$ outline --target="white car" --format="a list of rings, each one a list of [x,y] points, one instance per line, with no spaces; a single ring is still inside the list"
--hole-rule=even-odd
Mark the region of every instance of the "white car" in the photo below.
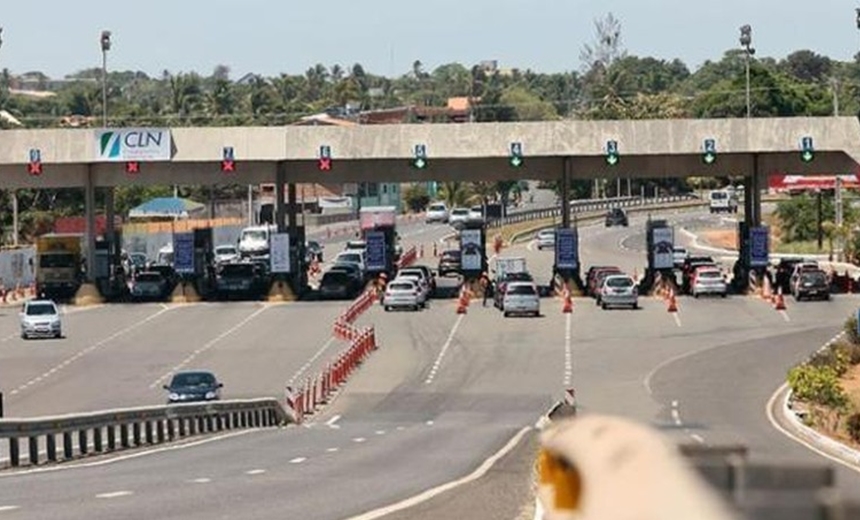
[[[21,336],[24,340],[33,337],[47,337],[62,338],[62,326],[59,311],[55,303],[50,300],[33,300],[24,303],[20,315]]]
[[[688,252],[686,248],[678,246],[673,246],[673,262],[676,267],[682,267],[685,261],[688,256]]]
[[[383,298],[383,307],[386,312],[396,308],[408,308],[414,310],[418,310],[426,305],[426,297],[416,281],[412,279],[395,279],[387,285]]]
[[[470,208],[469,207],[468,220],[474,220],[479,221],[484,219],[484,211],[482,205],[477,205]]]
[[[694,297],[698,298],[702,295],[717,295],[725,298],[727,295],[728,285],[723,274],[718,268],[703,267],[696,270],[694,273],[691,286],[691,292]]]
[[[510,282],[506,286],[502,300],[502,307],[503,315],[507,317],[513,314],[529,314],[536,317],[540,316],[540,300],[537,288],[532,282]]]
[[[629,275],[620,274],[607,276],[604,280],[599,295],[599,302],[602,308],[606,309],[613,306],[629,306],[634,309],[638,309],[638,288],[635,281]]]
[[[363,253],[366,249],[366,242],[363,240],[349,240],[345,246],[344,251],[359,252]]]
[[[214,259],[215,263],[223,263],[237,261],[239,258],[239,253],[237,248],[232,245],[220,245],[214,248]]]
[[[421,270],[413,269],[404,269],[399,271],[398,272],[394,280],[412,280],[418,285],[422,292],[422,294],[425,299],[429,298],[431,290],[429,281]]]
[[[449,218],[449,225],[464,224],[469,218],[470,211],[468,208],[464,208],[458,207],[451,210]]]
[[[444,203],[431,203],[427,209],[425,219],[426,223],[431,223],[435,222],[448,223],[449,219],[449,213],[447,207]]]
[[[556,229],[544,229],[539,231],[536,238],[537,242],[537,246],[538,250],[542,250],[546,248],[554,249],[555,245]]]
[[[333,264],[344,263],[348,263],[357,265],[363,274],[366,270],[366,266],[363,253],[354,250],[350,250],[339,253],[335,258]]]

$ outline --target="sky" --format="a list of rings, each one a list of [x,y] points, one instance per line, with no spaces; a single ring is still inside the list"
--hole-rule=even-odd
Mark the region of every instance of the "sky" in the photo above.
[[[166,0],[3,0],[0,23],[3,27],[0,66],[16,73],[39,70],[55,78],[101,64],[100,31],[107,28],[113,32],[113,47],[108,56],[108,67],[117,70],[141,70],[151,75],[193,71],[208,75],[219,63],[228,66],[234,79],[250,72],[271,76],[282,73],[299,74],[316,64],[349,66],[360,62],[368,72],[394,77],[408,72],[417,59],[429,70],[442,63],[459,62],[468,66],[484,60],[498,60],[500,67],[556,72],[582,69],[580,50],[594,39],[594,20],[611,12],[622,24],[622,41],[629,54],[667,59],[680,58],[693,70],[707,60],[718,60],[727,49],[738,48],[739,26],[750,23],[757,56],[783,57],[796,50],[809,49],[836,59],[848,60],[860,50],[860,36],[854,11],[860,0],[489,0]]]

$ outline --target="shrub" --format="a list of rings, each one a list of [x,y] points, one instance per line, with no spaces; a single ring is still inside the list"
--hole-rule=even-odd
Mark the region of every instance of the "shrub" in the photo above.
[[[790,369],[788,376],[788,382],[796,398],[801,400],[835,409],[843,409],[848,403],[848,398],[840,384],[837,372],[832,366],[824,365],[813,365],[809,363],[805,363]]]
[[[835,372],[836,376],[840,376],[847,372],[849,365],[850,354],[845,346],[838,344],[834,344],[820,351],[815,352],[810,358],[807,364],[813,367],[820,368],[830,368]]]
[[[857,332],[857,320],[856,316],[851,316],[845,321],[844,326],[845,336],[848,341],[852,344],[856,345],[860,345],[860,336]]]
[[[860,442],[860,413],[853,413],[848,419],[846,425],[848,433],[852,440],[856,442]]]
[[[848,364],[852,366],[860,364],[860,344],[855,344],[845,339],[843,339],[836,343],[831,348],[840,352],[845,358]]]

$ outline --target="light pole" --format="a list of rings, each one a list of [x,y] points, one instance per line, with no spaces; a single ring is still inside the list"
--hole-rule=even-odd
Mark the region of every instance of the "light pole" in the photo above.
[[[100,40],[102,55],[102,100],[103,122],[103,127],[108,127],[107,96],[107,54],[111,47],[111,31],[103,30],[101,33]]]
[[[745,66],[746,80],[745,84],[746,100],[746,117],[751,118],[750,74],[750,62],[752,57],[755,53],[755,50],[752,46],[752,27],[747,23],[740,28],[740,36],[739,41],[745,52]]]

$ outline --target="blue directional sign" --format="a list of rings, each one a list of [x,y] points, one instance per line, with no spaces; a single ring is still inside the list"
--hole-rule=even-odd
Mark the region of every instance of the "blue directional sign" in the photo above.
[[[194,233],[174,233],[173,238],[174,262],[174,270],[180,274],[192,274],[195,272],[194,251]]]
[[[32,163],[37,163],[41,162],[41,154],[40,149],[30,149],[29,152],[29,162]]]
[[[558,229],[556,232],[555,246],[556,252],[556,268],[566,270],[574,270],[579,267],[578,250],[578,234],[576,229]]]
[[[750,265],[753,267],[760,267],[769,265],[769,230],[765,225],[760,227],[754,227],[750,228]]]
[[[366,246],[365,259],[366,271],[384,271],[387,269],[386,254],[386,246],[385,233],[380,231],[368,231],[365,235]]]
[[[223,147],[223,160],[230,161],[231,161],[235,160],[235,156],[234,149],[232,146],[225,146],[227,147]]]

